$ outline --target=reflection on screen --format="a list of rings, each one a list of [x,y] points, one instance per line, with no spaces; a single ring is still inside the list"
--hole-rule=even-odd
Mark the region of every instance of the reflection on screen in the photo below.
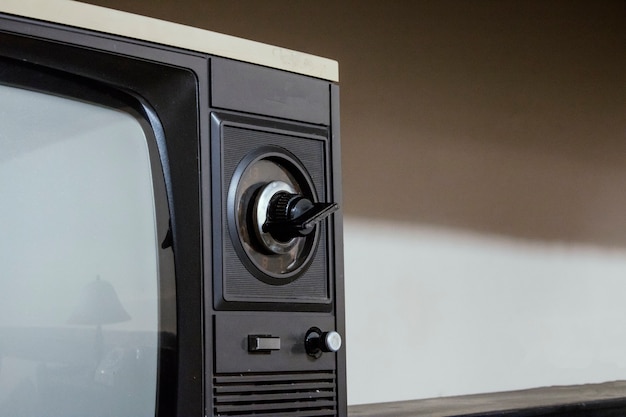
[[[158,271],[153,188],[146,137],[140,125],[131,115],[105,107],[0,85],[0,228],[3,236],[0,240],[0,416],[146,416],[155,414],[158,318]]]

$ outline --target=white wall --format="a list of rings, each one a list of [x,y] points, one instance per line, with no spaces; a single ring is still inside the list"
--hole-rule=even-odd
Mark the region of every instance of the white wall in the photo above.
[[[345,223],[348,383],[349,404],[356,404],[510,390],[543,386],[600,382],[626,378],[626,303],[626,250],[609,250],[573,244],[551,244],[404,224],[348,218]]]

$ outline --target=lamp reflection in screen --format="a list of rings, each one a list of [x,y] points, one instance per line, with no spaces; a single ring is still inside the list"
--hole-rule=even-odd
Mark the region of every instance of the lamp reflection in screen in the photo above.
[[[96,280],[83,287],[76,307],[67,321],[70,324],[96,326],[95,352],[96,366],[102,358],[103,348],[103,344],[102,325],[118,323],[130,320],[131,316],[127,312],[122,305],[114,288],[108,281],[102,280],[98,276]]]

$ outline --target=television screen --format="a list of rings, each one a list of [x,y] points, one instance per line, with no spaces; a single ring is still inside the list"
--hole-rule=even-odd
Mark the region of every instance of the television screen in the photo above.
[[[0,416],[252,416],[346,416],[342,240],[337,68],[334,61],[208,32],[70,1],[10,1],[0,4],[0,226],[5,235],[0,244]]]
[[[4,196],[0,211],[4,231],[10,238],[0,244],[3,260],[0,264],[0,323],[3,354],[0,391],[3,415],[47,415],[53,410],[55,415],[93,415],[92,409],[123,410],[126,415],[153,415],[155,410],[158,334],[159,262],[152,166],[145,132],[135,118],[126,112],[100,105],[8,86],[0,86],[0,124],[2,128],[0,147],[0,194]],[[47,410],[38,409],[44,404],[32,400],[42,394],[48,396]],[[106,396],[97,394],[104,387],[109,391]]]

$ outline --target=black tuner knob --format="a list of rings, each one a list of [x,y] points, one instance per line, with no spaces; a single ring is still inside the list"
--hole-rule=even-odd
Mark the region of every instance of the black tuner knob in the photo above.
[[[281,191],[275,194],[270,201],[267,216],[267,220],[263,226],[263,230],[271,234],[275,239],[285,242],[296,237],[303,237],[311,233],[317,224],[339,209],[338,203],[315,203],[300,194],[295,194]]]
[[[307,332],[305,336],[305,348],[308,355],[318,359],[321,356],[323,352],[336,352],[342,347],[342,339],[339,333],[332,331],[324,332],[316,327],[312,327]]]

